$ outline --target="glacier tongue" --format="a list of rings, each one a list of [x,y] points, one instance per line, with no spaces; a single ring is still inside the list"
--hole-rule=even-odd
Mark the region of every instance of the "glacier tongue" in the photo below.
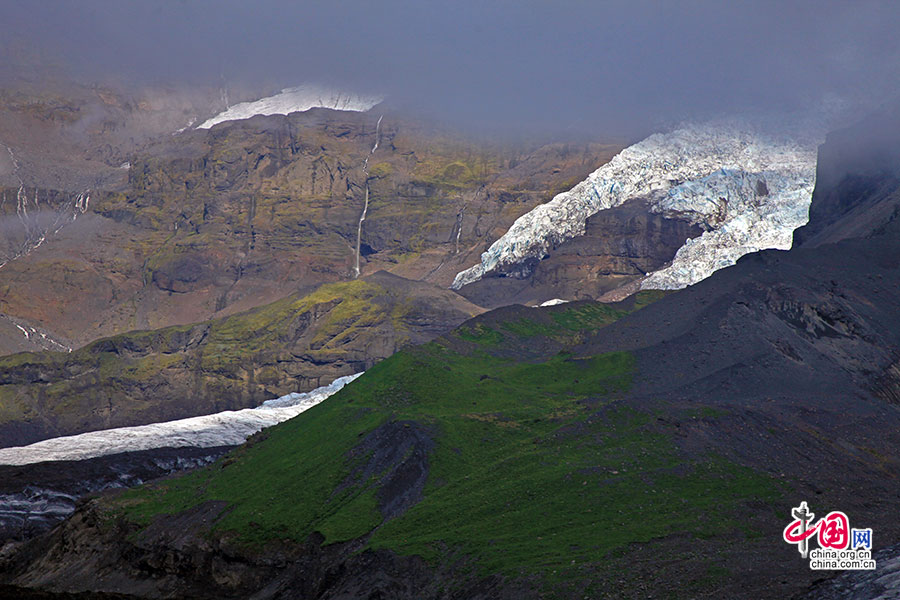
[[[359,373],[334,380],[331,384],[303,393],[294,393],[267,401],[255,408],[223,412],[173,421],[96,431],[45,440],[25,446],[0,449],[0,464],[23,465],[45,461],[79,460],[119,453],[169,447],[197,447],[206,448],[241,444],[251,435],[263,429],[294,417],[329,397],[362,374]]]
[[[198,125],[197,129],[208,129],[221,122],[245,119],[258,115],[286,114],[303,111],[318,107],[345,111],[364,112],[383,101],[383,97],[339,92],[312,84],[307,84],[301,86],[283,89],[279,94],[254,101],[237,104]]]
[[[734,263],[741,255],[766,248],[790,248],[793,230],[806,222],[815,176],[816,138],[803,134],[792,137],[769,135],[752,126],[736,121],[719,122],[684,126],[669,133],[657,133],[625,149],[569,191],[560,194],[517,219],[507,232],[482,254],[480,264],[458,273],[451,287],[456,290],[494,271],[515,271],[525,260],[546,257],[554,246],[583,233],[589,216],[635,197],[649,198],[652,211],[688,219],[704,228],[705,233],[682,246],[670,266],[647,277],[641,288],[682,288],[704,278],[716,270]]]
[[[808,212],[814,185],[815,165],[814,161],[806,170],[768,171],[753,173],[723,170],[695,182],[689,182],[671,189],[663,200],[652,209],[658,212],[686,214],[695,221],[704,223],[710,228],[697,238],[689,239],[677,252],[670,265],[649,275],[641,284],[641,289],[679,289],[705,279],[716,270],[732,265],[743,255],[765,249],[791,249],[793,230],[808,222]]]

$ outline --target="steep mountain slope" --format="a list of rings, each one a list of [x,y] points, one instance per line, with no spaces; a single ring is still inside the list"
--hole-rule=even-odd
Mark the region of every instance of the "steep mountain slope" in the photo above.
[[[900,210],[900,146],[897,142],[897,132],[900,128],[900,105],[888,106],[856,125],[830,133],[820,148],[817,169],[817,183],[810,212],[810,222],[795,232],[794,243],[799,246],[812,247],[851,238],[868,237],[891,228],[897,232]]]
[[[406,277],[447,285],[455,272],[522,214],[597,168],[619,148],[595,144],[510,148],[455,138],[434,128],[387,114],[378,133],[381,142],[365,168],[376,137],[378,115],[315,109],[286,116],[264,116],[163,136],[131,153],[121,175],[128,178],[124,186],[94,190],[80,218],[0,269],[0,312],[55,333],[77,347],[97,338],[126,331],[192,323],[265,304],[303,288],[352,278],[356,257],[356,238],[367,188],[370,192],[369,208],[361,231],[360,250],[363,274],[386,269]],[[19,187],[10,187],[3,197],[15,198]],[[21,226],[8,210],[12,227]]]
[[[268,305],[229,317],[190,325],[127,333],[100,340],[70,353],[45,352],[16,354],[0,359],[0,438],[3,446],[20,445],[49,437],[106,428],[148,423],[255,406],[263,401],[292,392],[309,390],[343,376],[360,372],[405,345],[424,342],[483,310],[452,292],[380,272],[355,281],[326,285],[309,294],[294,294]]]
[[[817,576],[780,537],[792,507],[807,499],[821,510],[842,510],[877,533],[879,546],[900,540],[895,501],[900,493],[900,416],[896,357],[900,356],[900,238],[896,218],[861,230],[851,221],[853,236],[835,244],[753,255],[697,284],[628,315],[645,297],[614,307],[586,301],[544,308],[509,307],[483,314],[428,345],[406,349],[377,365],[324,404],[262,434],[218,464],[188,475],[92,502],[49,536],[8,557],[4,570],[9,582],[58,590],[129,590],[142,596],[339,598],[370,594],[396,598],[642,597],[664,593],[674,597],[785,598],[803,591]],[[860,188],[882,194],[896,173],[861,174],[849,169],[821,192],[849,210],[873,201]]]
[[[652,446],[644,446],[639,433],[653,421],[626,408],[601,408],[631,383],[631,360],[627,353],[577,359],[562,351],[587,331],[622,316],[624,311],[588,302],[539,310],[516,307],[480,318],[437,343],[397,354],[372,370],[334,399],[307,412],[315,422],[298,437],[299,419],[266,431],[254,445],[234,456],[228,470],[199,471],[196,480],[182,479],[169,489],[121,499],[129,518],[144,522],[148,510],[180,510],[194,505],[214,519],[250,468],[257,473],[253,488],[245,488],[223,527],[248,540],[292,539],[302,544],[313,531],[322,531],[334,557],[344,560],[359,544],[340,543],[365,533],[386,517],[396,530],[382,529],[375,547],[395,548],[402,543],[407,551],[438,558],[448,553],[483,548],[485,534],[498,539],[484,555],[492,568],[514,576],[523,566],[545,574],[558,567],[562,578],[577,569],[560,550],[577,542],[579,563],[622,546],[622,538],[602,540],[593,514],[568,501],[575,497],[602,505],[632,494],[641,481],[634,466],[643,464],[663,480],[680,485],[670,472],[677,464],[674,445],[664,436],[652,436]],[[156,594],[176,590],[190,596],[243,597],[268,578],[277,577],[278,596],[318,588],[321,569],[332,571],[326,562],[318,563],[315,536],[308,549],[288,543],[275,553],[294,565],[280,575],[256,562],[237,545],[231,581],[203,591],[204,568],[186,588],[175,572],[164,568],[149,589],[129,571],[103,568],[111,582]],[[411,588],[430,575],[423,562],[412,559],[412,576],[408,584],[383,569],[395,560],[388,554],[376,558],[372,574],[353,581],[342,578],[322,591],[339,596],[375,583],[377,589]],[[770,484],[724,463],[699,465],[723,478],[720,485],[729,490],[747,477],[766,494]],[[578,424],[587,417],[588,432],[611,436],[599,469],[595,452],[583,444]],[[128,552],[141,554],[153,565],[163,529],[148,530]],[[45,582],[62,573],[72,583],[94,577],[91,567],[55,566],[46,571]],[[510,592],[470,581],[477,571],[461,578],[458,591],[461,596],[485,586],[489,597]],[[184,535],[174,568],[196,553],[194,532]],[[674,506],[685,520],[705,508],[703,494],[693,496],[689,506]],[[645,536],[670,530],[672,513],[646,524]],[[497,518],[497,502],[510,518],[502,533],[484,527]],[[518,473],[502,487],[487,485],[497,475],[498,459],[504,473]],[[421,528],[418,522],[433,522],[436,510],[447,527],[440,532]],[[78,553],[112,564],[88,543]],[[196,497],[190,489],[203,480],[210,496]],[[439,577],[425,587],[434,591],[448,583]],[[314,553],[300,563],[292,562],[305,551]],[[614,491],[603,482],[612,477]],[[123,530],[109,533],[121,540]],[[273,506],[279,497],[289,504]],[[473,566],[458,565],[463,574]],[[322,513],[323,501],[332,506]]]
[[[85,84],[60,71],[41,71],[30,65],[13,73],[0,74],[0,185],[37,187],[47,190],[77,193],[92,189],[107,189],[123,184],[127,173],[122,167],[133,153],[150,139],[161,135],[168,136],[190,120],[219,110],[218,90],[199,86],[177,90],[163,86],[142,86]]]

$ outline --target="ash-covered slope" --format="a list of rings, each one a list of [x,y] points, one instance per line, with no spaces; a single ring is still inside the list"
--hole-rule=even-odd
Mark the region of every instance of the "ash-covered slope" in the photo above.
[[[792,230],[806,222],[815,171],[815,137],[806,135],[791,136],[768,134],[744,123],[726,122],[686,126],[669,133],[653,135],[627,148],[576,186],[517,219],[510,229],[482,255],[480,264],[457,274],[452,286],[456,290],[489,274],[530,275],[535,263],[567,240],[584,234],[587,219],[599,211],[615,207],[632,198],[644,197],[650,200],[650,210],[665,216],[684,219],[705,230],[699,237],[689,240],[676,254],[671,265],[650,275],[643,288],[676,289],[699,281],[717,269],[733,264],[741,255],[766,248],[790,248]]]
[[[817,168],[817,183],[810,212],[810,222],[795,232],[794,244],[803,247],[813,247],[846,239],[868,237],[892,228],[897,232],[900,210],[900,146],[897,133],[900,129],[900,105],[890,105],[855,125],[829,133],[824,144],[820,147]]]

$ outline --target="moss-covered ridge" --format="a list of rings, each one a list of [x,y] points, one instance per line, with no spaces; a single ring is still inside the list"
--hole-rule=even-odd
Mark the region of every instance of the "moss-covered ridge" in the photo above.
[[[577,339],[622,314],[594,302],[540,309],[512,308],[485,314],[432,343],[404,350],[375,366],[341,392],[297,418],[264,432],[219,464],[183,477],[127,492],[107,506],[108,512],[147,526],[159,516],[191,510],[210,501],[222,501],[228,507],[211,527],[209,535],[230,535],[252,546],[287,538],[301,543],[318,531],[328,544],[357,540],[365,547],[424,557],[431,565],[446,564],[464,556],[472,560],[476,575],[534,576],[552,586],[564,581],[581,581],[602,570],[610,557],[633,544],[671,536],[705,537],[753,533],[737,523],[740,507],[748,500],[772,499],[779,491],[771,479],[712,455],[687,457],[674,444],[671,431],[660,425],[654,414],[620,400],[638,374],[628,352],[578,357],[567,350]],[[388,461],[386,447],[401,448]]]
[[[480,309],[449,291],[379,272],[365,279],[325,285],[308,294],[294,294],[262,307],[229,317],[191,325],[132,332],[103,339],[71,353],[23,353],[0,358],[0,425],[10,446],[53,435],[66,434],[107,427],[126,426],[252,406],[268,398],[293,391],[306,391],[344,375],[362,371],[407,344],[423,342],[476,314]]]

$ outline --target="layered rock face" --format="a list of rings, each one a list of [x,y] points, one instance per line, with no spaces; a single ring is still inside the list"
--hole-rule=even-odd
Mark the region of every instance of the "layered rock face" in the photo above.
[[[703,279],[715,270],[734,263],[741,255],[764,248],[790,248],[792,230],[805,223],[814,181],[815,151],[814,138],[804,135],[789,137],[768,135],[740,122],[728,122],[683,127],[667,134],[656,134],[626,149],[571,190],[561,194],[518,219],[511,228],[484,253],[479,264],[457,274],[452,287],[457,290],[491,273],[528,277],[538,262],[549,256],[567,240],[584,235],[588,217],[636,197],[648,197],[651,211],[670,218],[682,218],[703,229],[702,235],[690,241],[671,257],[673,263],[643,282],[643,288],[677,289]]]
[[[263,116],[165,136],[129,157],[126,185],[119,190],[93,190],[87,214],[49,238],[27,256],[20,257],[0,270],[0,312],[36,327],[43,327],[76,347],[102,336],[129,330],[191,323],[252,308],[304,288],[353,277],[356,235],[367,183],[371,195],[360,243],[363,274],[385,268],[402,276],[447,285],[455,272],[482,250],[486,240],[495,239],[515,218],[581,178],[607,160],[619,147],[596,145],[550,145],[525,151],[470,142],[389,114],[384,117],[379,148],[369,159],[367,178],[363,165],[373,145],[377,115],[316,109],[287,116]]]
[[[115,89],[100,85],[86,85],[69,80],[61,73],[39,74],[29,69],[27,73],[0,78],[0,185],[34,187],[71,193],[114,188],[125,183],[128,162],[137,150],[155,137],[166,136],[200,116],[219,111],[218,91],[201,87],[177,90],[163,87],[124,87]]]

